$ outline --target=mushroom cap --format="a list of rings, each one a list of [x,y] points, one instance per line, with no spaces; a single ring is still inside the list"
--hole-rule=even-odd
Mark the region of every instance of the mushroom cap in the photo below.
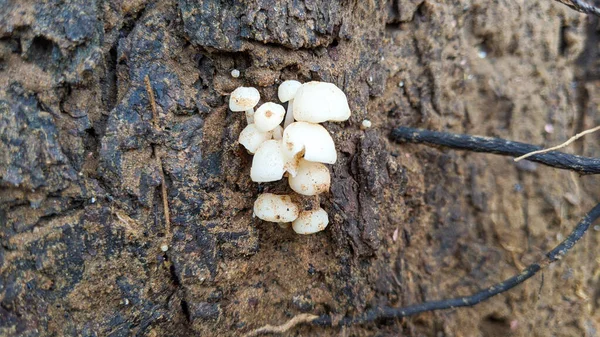
[[[304,83],[297,91],[293,103],[293,113],[294,117],[297,121],[301,121],[315,123],[321,123],[327,121],[346,121],[350,116],[350,110],[346,96],[342,90],[332,83],[320,82],[313,81],[313,82]]]
[[[259,195],[254,204],[253,210],[255,215],[259,218],[266,221],[283,223],[295,221],[299,214],[299,208],[297,204],[292,201],[290,195],[279,195],[268,193],[264,193]]]
[[[337,158],[337,154],[333,140],[328,131],[321,125],[304,122],[294,122],[285,128],[282,140],[283,144],[283,152],[288,161],[300,154],[304,149],[304,159],[310,161],[332,164],[336,162]]]
[[[242,131],[239,136],[238,141],[243,146],[252,154],[254,154],[262,143],[266,141],[271,139],[273,134],[271,131],[265,132],[258,130],[255,124],[248,124]]]
[[[285,163],[282,148],[281,141],[275,140],[267,140],[260,145],[253,158],[250,174],[252,181],[257,182],[270,182],[282,179],[285,169]]]
[[[300,212],[296,220],[293,221],[292,226],[294,231],[299,234],[312,234],[323,230],[327,227],[328,223],[328,215],[326,211],[321,208],[318,209],[307,211]]]
[[[258,130],[265,132],[270,131],[276,128],[282,122],[285,115],[285,108],[278,104],[272,102],[268,102],[263,104],[255,111],[254,116],[254,122]]]
[[[260,94],[256,88],[250,87],[238,87],[231,93],[229,103],[229,107],[231,111],[245,111],[254,108],[260,99]]]
[[[329,191],[331,180],[330,172],[326,166],[322,164],[301,159],[299,162],[295,177],[291,175],[288,178],[290,187],[296,192],[303,195],[311,196],[323,193]]]
[[[301,86],[302,85],[299,81],[293,80],[287,80],[283,82],[282,82],[278,88],[278,97],[281,102],[286,102],[294,98],[295,95],[297,91]]]

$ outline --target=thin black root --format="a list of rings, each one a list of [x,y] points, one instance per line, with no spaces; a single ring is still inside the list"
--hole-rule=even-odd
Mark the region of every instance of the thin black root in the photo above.
[[[421,143],[429,145],[436,145],[456,149],[466,150],[476,152],[491,153],[508,156],[518,157],[528,153],[542,149],[538,146],[496,138],[456,134],[404,127],[398,127],[392,131],[391,138],[397,142],[402,142]],[[547,153],[537,154],[527,158],[527,160],[538,162],[542,164],[556,168],[574,171],[584,175],[589,174],[600,174],[600,159],[567,154],[559,151],[552,151]]]
[[[388,319],[397,319],[425,312],[469,306],[473,306],[494,296],[507,291],[515,287],[530,278],[550,264],[562,258],[584,235],[592,223],[600,217],[600,202],[582,219],[568,237],[552,250],[545,255],[544,259],[530,265],[520,273],[499,283],[468,296],[454,298],[443,300],[426,302],[419,304],[398,308],[384,306],[369,310],[359,316],[351,317],[346,317],[334,323],[331,316],[327,315],[323,315],[310,322],[313,324],[324,326],[340,325],[340,326],[366,323],[376,321]]]
[[[580,0],[555,0],[569,7],[574,10],[584,13],[589,14],[593,14],[597,16],[600,16],[600,9],[597,7],[584,1]]]

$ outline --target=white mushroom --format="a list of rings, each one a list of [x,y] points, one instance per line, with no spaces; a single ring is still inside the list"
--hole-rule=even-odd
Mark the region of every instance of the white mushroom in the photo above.
[[[346,121],[350,116],[350,110],[346,96],[343,91],[333,84],[324,82],[314,82],[305,83],[297,90],[293,104],[293,113],[295,120],[314,123],[319,123],[327,121]]]
[[[253,182],[270,182],[282,179],[285,169],[285,163],[282,151],[281,141],[275,140],[267,140],[261,144],[254,155],[250,174]]]
[[[296,122],[289,125],[284,131],[282,142],[283,142],[283,152],[288,161],[298,157],[304,151],[303,158],[309,161],[332,164],[336,162],[337,156],[335,145],[331,136],[323,126],[304,122]]]
[[[272,131],[264,132],[258,130],[255,124],[249,124],[244,128],[240,134],[238,139],[239,143],[245,147],[251,154],[254,154],[262,143],[272,138],[273,133]]]
[[[255,202],[253,210],[255,215],[259,218],[266,221],[282,223],[292,222],[299,216],[299,206],[292,201],[290,196],[286,195],[279,195],[268,193],[260,194]]]
[[[278,91],[278,97],[281,102],[288,102],[287,112],[284,124],[284,128],[290,124],[294,122],[293,109],[293,104],[295,95],[298,89],[302,84],[295,80],[286,80],[279,86]]]
[[[320,208],[319,209],[308,211],[304,211],[299,214],[296,220],[293,221],[292,226],[294,231],[299,234],[310,234],[318,232],[323,230],[327,227],[328,223],[328,215],[324,209]]]
[[[311,196],[323,193],[329,191],[331,180],[330,174],[328,169],[325,165],[301,159],[298,166],[296,176],[289,175],[288,179],[290,187],[296,192],[303,195]]]
[[[231,76],[234,78],[239,78],[240,74],[240,71],[237,69],[233,69],[231,72]]]
[[[260,94],[256,88],[250,87],[238,87],[231,93],[229,103],[229,107],[231,111],[245,111],[248,124],[253,123],[253,117],[254,111],[253,109],[260,100]]]
[[[254,116],[254,122],[258,130],[265,132],[270,131],[276,128],[283,120],[285,113],[284,107],[278,104],[269,102],[263,104],[255,111]]]

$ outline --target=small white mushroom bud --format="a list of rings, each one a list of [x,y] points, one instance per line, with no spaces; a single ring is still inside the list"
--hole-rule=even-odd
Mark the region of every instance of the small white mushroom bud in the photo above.
[[[265,132],[270,131],[276,128],[283,120],[285,113],[284,107],[278,104],[269,102],[263,104],[255,111],[254,116],[254,122],[258,130]]]
[[[263,132],[258,130],[255,124],[248,124],[242,131],[239,136],[238,142],[242,145],[252,154],[254,154],[262,143],[272,138],[273,131]]]
[[[269,193],[260,194],[255,202],[253,210],[255,215],[259,218],[266,221],[281,223],[291,222],[297,219],[299,212],[299,206],[292,201],[290,196],[286,195],[277,195]]]
[[[298,89],[302,84],[295,80],[286,80],[279,86],[278,91],[278,97],[281,102],[288,102],[287,113],[285,118],[284,127],[286,127],[290,124],[294,122],[293,109],[293,103],[295,95]]]
[[[312,234],[323,230],[327,227],[328,223],[328,215],[324,209],[320,208],[319,209],[307,211],[304,211],[299,214],[297,219],[293,221],[292,226],[294,231],[299,234]]]
[[[305,83],[297,90],[293,105],[293,112],[294,118],[298,121],[302,121],[314,123],[319,123],[327,121],[346,121],[350,116],[350,110],[346,96],[343,91],[333,84],[324,82],[314,82]]]
[[[331,180],[330,174],[328,168],[322,164],[301,159],[297,169],[296,176],[289,175],[288,179],[290,187],[296,192],[303,195],[311,196],[323,193],[329,191]]]
[[[372,122],[370,120],[366,119],[362,121],[361,125],[361,129],[364,130],[365,130],[371,127],[372,126]]]
[[[282,179],[285,169],[285,163],[282,151],[281,141],[275,140],[267,140],[261,144],[254,155],[250,175],[253,182],[270,182]]]
[[[260,100],[260,94],[256,88],[250,87],[238,87],[231,93],[229,103],[229,107],[231,111],[245,111],[248,124],[253,123],[253,117],[254,111],[253,109]]]
[[[234,78],[239,78],[240,74],[240,71],[237,69],[233,69],[231,72],[231,76]]]
[[[324,127],[320,125],[303,122],[296,122],[289,125],[284,131],[282,142],[283,142],[283,152],[287,160],[294,158],[304,150],[304,159],[315,162],[334,164],[337,159],[337,154],[332,137]]]

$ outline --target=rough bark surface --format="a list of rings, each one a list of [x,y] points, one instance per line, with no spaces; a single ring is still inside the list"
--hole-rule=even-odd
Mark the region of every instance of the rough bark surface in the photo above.
[[[558,144],[581,130],[600,124],[600,28],[598,21],[548,0],[455,0],[335,1],[102,0],[25,1],[0,0],[0,336],[159,336],[214,335],[235,336],[266,324],[280,324],[299,313],[352,315],[379,304],[403,305],[466,294],[517,272],[553,246],[599,198],[599,178],[545,168],[529,162],[514,163],[508,158],[395,144],[387,139],[394,124],[492,136],[543,145]],[[353,114],[348,122],[327,124],[340,150],[330,193],[320,200],[332,219],[326,232],[304,237],[252,217],[252,202],[261,191],[287,192],[286,182],[257,185],[248,178],[251,158],[236,142],[245,122],[244,115],[227,110],[228,94],[239,85],[258,87],[264,101],[277,101],[277,84],[286,79],[333,81],[347,94]],[[598,234],[592,232],[567,258],[519,288],[472,308],[437,312],[377,325],[325,329],[305,326],[294,329],[289,335],[524,336],[599,336],[600,266]],[[600,136],[592,134],[568,150],[586,156],[600,155]],[[149,76],[158,107],[158,124],[154,125],[144,78]],[[172,225],[166,226],[160,185],[166,183]],[[367,117],[375,127],[363,132],[358,126]],[[240,69],[241,78],[231,78],[231,69]]]

